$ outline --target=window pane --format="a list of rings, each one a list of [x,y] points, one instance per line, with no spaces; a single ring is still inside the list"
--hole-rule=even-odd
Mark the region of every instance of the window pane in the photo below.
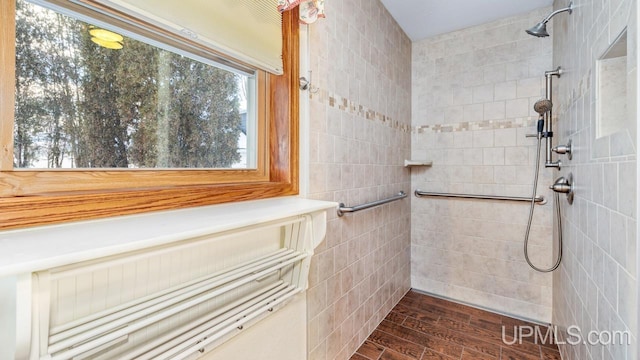
[[[24,1],[18,0],[16,18],[16,107],[14,134],[14,168],[255,168],[256,91],[255,76],[238,73],[142,42],[69,17]]]

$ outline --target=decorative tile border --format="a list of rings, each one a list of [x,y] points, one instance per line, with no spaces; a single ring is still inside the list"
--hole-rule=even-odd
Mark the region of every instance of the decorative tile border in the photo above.
[[[418,133],[416,134],[431,132],[438,133],[501,129],[528,127],[534,126],[538,117],[527,117],[497,120],[489,120],[474,122],[463,122],[452,124],[442,124],[424,125],[413,127],[395,120],[390,117],[345,98],[322,89],[318,89],[318,91],[309,93],[309,97],[330,106],[368,120],[376,121],[393,129],[408,133],[406,132]]]
[[[452,124],[438,124],[417,126],[413,128],[413,133],[418,133],[416,134],[431,132],[439,133],[448,132],[461,132],[466,131],[487,130],[500,129],[517,128],[534,126],[537,120],[537,117],[526,117],[521,118],[498,120],[489,120],[474,122],[463,122]]]
[[[368,120],[376,121],[384,125],[396,130],[407,133],[411,132],[411,125],[401,123],[388,116],[383,114],[340,96],[329,92],[323,89],[320,89],[316,92],[309,92],[310,99],[315,99],[321,102],[325,103],[331,107],[341,110]]]

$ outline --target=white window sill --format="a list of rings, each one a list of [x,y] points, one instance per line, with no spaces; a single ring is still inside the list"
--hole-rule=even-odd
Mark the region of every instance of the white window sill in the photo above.
[[[242,202],[128,216],[0,232],[0,277],[10,276],[48,269],[79,262],[178,242],[187,239],[265,223],[289,217],[335,208],[338,203],[290,197]]]

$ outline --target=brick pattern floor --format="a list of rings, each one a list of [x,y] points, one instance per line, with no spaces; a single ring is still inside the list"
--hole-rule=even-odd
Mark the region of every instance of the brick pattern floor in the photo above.
[[[557,347],[549,338],[542,345],[539,338],[537,345],[532,337],[523,337],[523,342],[507,345],[502,339],[502,327],[505,326],[505,338],[510,344],[513,340],[514,326],[535,326],[535,324],[422,294],[411,290],[392,310],[351,358],[351,360],[472,360],[498,359],[503,360],[561,360]],[[542,335],[546,334],[547,328],[543,326],[540,330]]]

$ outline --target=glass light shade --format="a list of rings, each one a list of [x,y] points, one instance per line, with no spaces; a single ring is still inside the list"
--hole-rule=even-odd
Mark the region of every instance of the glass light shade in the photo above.
[[[91,41],[92,41],[100,46],[110,49],[114,49],[116,50],[121,49],[123,48],[123,44],[119,42],[115,41],[109,41],[96,37],[91,37]]]
[[[123,36],[114,32],[108,30],[96,28],[89,30],[90,35],[94,37],[105,41],[114,42],[121,42],[124,40]]]

